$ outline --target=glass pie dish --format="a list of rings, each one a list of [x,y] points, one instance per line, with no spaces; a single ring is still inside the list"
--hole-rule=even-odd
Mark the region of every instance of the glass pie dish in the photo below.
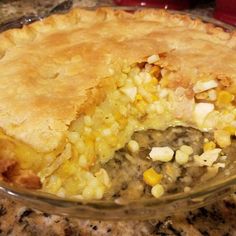
[[[236,181],[236,172],[235,163],[233,160],[229,160],[230,164],[212,180],[205,182],[205,184],[197,185],[189,192],[178,193],[172,194],[168,194],[158,199],[127,200],[125,201],[97,200],[75,200],[57,197],[53,195],[40,192],[23,189],[19,187],[13,187],[6,184],[2,183],[0,188],[2,192],[34,208],[44,211],[56,214],[60,214],[74,216],[82,218],[99,219],[145,219],[154,218],[161,215],[167,215],[174,214],[202,206],[218,199],[233,191]],[[41,17],[25,18],[16,24],[16,22],[7,25],[7,27],[16,26],[20,26],[25,23],[29,23],[34,20],[40,19]],[[135,8],[121,8],[130,11],[138,10]],[[207,19],[203,19],[204,21],[211,22],[217,25],[217,23]],[[234,151],[232,147],[231,153],[232,159]],[[6,25],[4,25],[2,29],[6,29]],[[222,24],[227,30],[231,30]],[[229,172],[226,176],[225,172]],[[197,17],[192,15],[192,18]]]

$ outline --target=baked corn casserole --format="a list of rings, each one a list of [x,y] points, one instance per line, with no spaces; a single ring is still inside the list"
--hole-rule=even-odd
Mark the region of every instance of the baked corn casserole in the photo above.
[[[201,183],[215,177],[218,173],[224,169],[228,158],[227,149],[231,144],[236,132],[236,109],[235,104],[236,82],[236,32],[228,33],[221,29],[183,15],[178,15],[158,10],[144,10],[131,13],[109,9],[100,9],[93,11],[75,9],[64,15],[54,15],[19,29],[8,30],[0,35],[0,128],[0,171],[2,180],[12,184],[53,194],[64,198],[89,199],[99,199],[117,197],[128,195],[132,198],[141,197],[143,193],[158,198],[166,193],[178,191],[190,191],[196,181]],[[168,140],[175,140],[176,145],[172,145]]]

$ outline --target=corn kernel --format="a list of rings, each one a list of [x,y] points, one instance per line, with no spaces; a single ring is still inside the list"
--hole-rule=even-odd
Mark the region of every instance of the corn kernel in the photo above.
[[[79,140],[81,141],[78,141],[75,145],[77,149],[79,152],[79,153],[83,153],[86,147],[85,148],[85,144],[83,140]]]
[[[191,191],[191,188],[187,186],[185,187],[184,188],[184,192],[187,193]]]
[[[125,157],[131,164],[136,164],[136,162],[135,158],[127,153],[126,152]]]
[[[140,101],[138,104],[137,108],[141,114],[144,113],[145,113],[146,109],[146,105],[145,101]]]
[[[116,136],[110,136],[108,142],[111,146],[115,147],[117,145],[118,141],[118,137]]]
[[[158,94],[160,98],[164,98],[168,96],[170,92],[169,91],[168,89],[164,88],[162,88],[158,87],[158,93],[160,94]]]
[[[84,133],[87,135],[91,133],[92,131],[92,129],[88,127],[85,127],[84,129]]]
[[[204,152],[212,150],[216,148],[216,144],[212,141],[211,141],[204,143],[204,144],[203,148]]]
[[[111,185],[109,177],[106,170],[101,168],[96,174],[95,172],[95,175],[99,181],[107,187],[110,187]]]
[[[143,175],[143,179],[145,183],[151,186],[155,186],[156,184],[160,183],[161,179],[162,179],[162,175],[157,173],[153,168],[150,168],[144,172]]]
[[[134,78],[133,79],[136,86],[140,86],[142,84],[142,80],[140,76],[138,75],[134,75]]]
[[[140,77],[143,83],[150,83],[152,81],[152,77],[149,73],[145,72],[140,72]]]
[[[52,192],[55,193],[60,189],[62,183],[61,178],[55,175],[52,175],[50,178],[49,182],[46,187]]]
[[[223,129],[232,135],[235,135],[236,129],[236,127],[230,126],[228,126]]]
[[[214,137],[218,145],[222,148],[224,148],[230,145],[231,143],[231,137],[230,133],[224,130],[217,130],[215,131],[214,132]]]
[[[189,155],[191,155],[193,152],[193,148],[190,146],[186,145],[182,145],[180,148],[181,151]]]
[[[151,100],[153,101],[155,101],[159,98],[155,95],[151,95]]]
[[[59,173],[64,176],[64,177],[69,176],[75,173],[76,173],[77,169],[70,161],[66,161],[58,170],[58,174]]]
[[[135,87],[124,87],[120,89],[125,95],[129,97],[132,102],[136,100],[135,99],[137,94],[137,88]]]
[[[156,198],[157,198],[161,197],[164,193],[164,189],[162,185],[158,184],[154,186],[153,186],[151,190],[152,195]]]
[[[177,150],[176,153],[175,158],[176,162],[180,165],[183,165],[187,163],[189,159],[189,155],[184,152],[180,150]]]
[[[153,103],[154,108],[157,113],[157,114],[161,114],[165,111],[163,105],[159,102],[158,101]]]
[[[222,112],[222,123],[227,123],[231,125],[234,121],[235,117],[234,114],[233,114],[229,112],[225,114]]]
[[[109,129],[106,129],[102,130],[102,135],[105,136],[110,136],[111,134],[111,130]]]
[[[127,146],[129,151],[133,153],[136,152],[140,151],[139,150],[139,145],[135,140],[131,140],[129,141]]]
[[[103,195],[104,195],[105,189],[103,186],[98,186],[97,188],[96,186],[95,195],[95,199],[102,199]]]
[[[77,132],[69,132],[68,135],[68,137],[71,143],[76,143],[78,141],[79,137],[79,133]]]
[[[167,76],[164,76],[160,81],[160,85],[163,87],[167,87],[169,83],[169,80]]]
[[[204,143],[209,142],[209,139],[208,138],[204,138]]]
[[[234,97],[232,94],[226,91],[220,91],[218,94],[217,101],[217,105],[220,106],[224,106],[231,103],[233,101]]]
[[[86,126],[91,126],[93,122],[92,121],[91,117],[89,116],[84,116],[84,122]]]
[[[128,66],[126,66],[122,68],[122,72],[128,74],[131,70],[132,69]]]
[[[85,155],[81,155],[79,158],[79,166],[80,166],[84,168],[86,168],[88,165],[88,161]]]
[[[141,94],[137,94],[136,96],[136,100],[140,101],[140,100],[144,99],[143,98]]]

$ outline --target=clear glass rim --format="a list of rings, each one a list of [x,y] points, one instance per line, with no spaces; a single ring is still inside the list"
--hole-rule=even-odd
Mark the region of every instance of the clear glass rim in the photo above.
[[[44,192],[31,190],[16,186],[11,185],[3,182],[0,183],[0,191],[4,192],[14,197],[23,196],[26,200],[32,197],[39,200],[43,200],[52,199],[65,204],[75,204],[73,203],[85,204],[89,206],[103,205],[108,208],[118,206],[116,207],[121,207],[131,205],[136,205],[136,207],[140,203],[147,206],[152,205],[157,205],[164,202],[168,202],[176,200],[180,200],[188,198],[194,199],[199,198],[205,195],[210,194],[218,189],[223,189],[231,186],[236,185],[236,175],[234,175],[229,177],[225,180],[219,181],[217,183],[206,186],[200,189],[196,188],[197,189],[190,192],[183,192],[164,196],[160,198],[156,198],[136,200],[127,200],[120,203],[113,200],[82,200],[70,198],[62,198],[55,195]]]
[[[169,204],[174,204],[179,202],[188,201],[192,202],[191,206],[194,208],[205,205],[210,201],[212,201],[217,198],[217,194],[222,191],[226,194],[231,192],[236,184],[236,174],[226,179],[222,179],[214,184],[205,186],[200,189],[197,189],[187,193],[180,193],[164,196],[159,199],[150,199],[132,200],[121,203],[113,200],[90,200],[90,201],[62,198],[46,193],[38,191],[33,191],[10,185],[6,183],[0,183],[0,191],[5,194],[23,202],[31,204],[36,208],[46,210],[50,212],[65,215],[70,215],[82,218],[107,219],[111,219],[115,220],[120,219],[137,219],[144,218],[142,219],[152,218],[159,214],[158,212],[160,206],[166,206]],[[234,27],[211,18],[189,13],[184,11],[174,11],[172,10],[169,12],[174,13],[188,15],[194,19],[199,18],[204,22],[211,23],[224,29],[224,30],[231,31],[235,29]],[[21,25],[28,24],[34,21],[39,20],[48,16],[32,16],[32,21],[30,17],[24,19],[17,27]],[[139,210],[149,209],[153,208],[151,212],[154,214],[151,217],[147,215],[149,211],[143,213],[143,216],[132,215],[128,212],[134,210],[137,214]],[[144,9],[143,7],[108,7],[118,10],[134,11]],[[190,209],[176,208],[175,213],[186,211]],[[11,22],[3,26],[3,27],[10,26],[7,28],[11,28]],[[84,8],[87,9],[94,10],[99,7],[93,7],[91,8]],[[113,214],[114,210],[118,210],[119,214]],[[83,214],[82,210],[92,214]],[[219,194],[219,197],[223,196],[225,194]],[[209,197],[209,200],[205,199]]]

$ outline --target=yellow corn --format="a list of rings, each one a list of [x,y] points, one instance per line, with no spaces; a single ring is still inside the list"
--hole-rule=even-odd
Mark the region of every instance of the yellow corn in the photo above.
[[[139,112],[144,113],[145,113],[146,105],[145,101],[139,101],[137,108],[139,111]]]
[[[216,144],[212,141],[208,142],[206,142],[203,147],[204,151],[204,152],[212,150],[216,148]]]
[[[220,91],[218,94],[217,101],[217,105],[220,106],[229,104],[233,101],[234,97],[232,94],[226,91]]]
[[[68,161],[66,162],[59,168],[58,172],[62,174],[61,175],[65,177],[65,176],[69,176],[75,173],[76,173],[77,169],[71,162]]]
[[[182,145],[180,148],[181,151],[189,155],[193,154],[193,148],[190,146],[186,145]]]
[[[165,77],[163,77],[160,81],[160,85],[163,87],[167,87],[168,83],[169,85],[169,80],[167,76]]]
[[[50,190],[50,192],[56,193],[59,189],[61,187],[62,181],[61,183],[61,178],[55,175],[52,175],[49,180],[48,185],[47,183],[46,188]]]
[[[231,138],[230,133],[224,130],[217,130],[215,131],[214,132],[214,137],[218,145],[222,148],[224,148],[230,145],[231,143]]]
[[[152,77],[151,81],[152,85],[157,85],[158,83],[158,81],[156,77]]]
[[[138,94],[136,96],[136,100],[138,100],[139,101],[143,99],[142,95]]]
[[[143,179],[145,183],[151,186],[156,186],[154,185],[159,184],[162,178],[162,175],[157,173],[153,168],[150,168],[146,170],[143,174]]]
[[[131,70],[132,69],[128,66],[124,66],[122,69],[122,72],[128,74]]]
[[[232,135],[235,135],[236,129],[236,128],[232,126],[228,126],[223,129]]]
[[[142,84],[142,86],[146,85],[147,86],[145,87],[150,89],[150,86],[157,85],[158,83],[157,77],[156,79],[154,76],[150,76],[152,77],[144,84]]]
[[[154,101],[158,100],[158,97],[155,95],[151,95],[152,101]]]

